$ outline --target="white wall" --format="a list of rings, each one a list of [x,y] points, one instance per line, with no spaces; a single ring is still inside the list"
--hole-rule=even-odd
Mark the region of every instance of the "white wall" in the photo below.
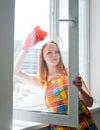
[[[91,90],[94,98],[96,102],[100,103],[100,12],[99,14],[100,10],[100,0],[90,0],[90,82],[91,80],[90,84]]]
[[[0,0],[0,130],[9,130],[11,129],[12,121],[12,110],[13,92],[13,78],[12,80],[13,74],[13,66],[10,64],[13,60],[12,61],[13,57],[13,33],[14,35],[13,31],[14,13],[14,0]]]
[[[99,104],[100,104],[100,13],[99,15],[100,9],[100,0],[90,0],[90,86],[92,94],[94,98],[94,101]],[[98,126],[99,129],[100,127],[100,110],[93,112],[93,115]],[[100,108],[100,105],[99,106]]]

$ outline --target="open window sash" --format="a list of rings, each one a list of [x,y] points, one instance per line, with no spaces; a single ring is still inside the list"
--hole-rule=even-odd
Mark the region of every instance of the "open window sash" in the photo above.
[[[13,116],[14,120],[21,120],[26,121],[37,122],[47,124],[55,124],[64,126],[77,127],[78,125],[78,92],[77,88],[73,86],[72,81],[74,78],[78,73],[78,0],[69,0],[69,20],[66,22],[69,22],[69,43],[68,47],[69,52],[68,57],[68,64],[69,84],[68,93],[68,115],[58,114],[51,113],[45,112],[34,111],[24,110],[18,110],[14,109],[13,112]],[[56,7],[59,1],[60,0],[50,0],[51,5],[54,7],[53,9]],[[57,24],[59,26],[57,23],[59,20],[56,19],[52,16],[53,17],[52,20],[54,23],[55,24],[51,24],[51,25],[53,29],[53,26]],[[55,37],[54,35],[57,33],[54,33],[53,36],[54,39]],[[55,29],[56,31],[58,30],[56,29]],[[66,55],[67,57],[67,54]]]

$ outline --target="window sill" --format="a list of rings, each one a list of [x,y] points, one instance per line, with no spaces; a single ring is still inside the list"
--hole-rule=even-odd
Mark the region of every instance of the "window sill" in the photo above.
[[[93,113],[99,111],[100,111],[100,103],[94,103],[94,105],[90,108],[88,109]]]
[[[25,121],[21,121],[13,120],[13,130],[27,130],[40,129],[47,127],[48,127],[48,125],[40,123],[31,122]],[[94,103],[93,107],[89,108],[89,110],[93,113],[98,112],[96,111],[100,111],[100,103]]]
[[[32,127],[32,130],[37,129],[41,129],[47,127],[48,125],[34,122],[23,121],[13,120],[13,129],[11,130],[28,130],[26,129],[31,130]]]

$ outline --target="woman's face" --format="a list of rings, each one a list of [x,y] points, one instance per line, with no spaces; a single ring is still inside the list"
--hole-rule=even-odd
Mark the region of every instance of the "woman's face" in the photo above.
[[[48,67],[49,66],[57,66],[59,62],[60,56],[58,48],[56,45],[57,44],[51,43],[50,43],[46,45],[43,51],[43,53],[44,59]]]

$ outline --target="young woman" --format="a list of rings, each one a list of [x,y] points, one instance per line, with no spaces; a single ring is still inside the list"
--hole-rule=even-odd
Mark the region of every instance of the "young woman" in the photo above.
[[[60,50],[57,43],[53,41],[50,41],[44,45],[43,46],[41,49],[39,60],[39,67],[38,74],[34,76],[22,71],[22,67],[24,60],[25,57],[28,52],[29,48],[32,47],[32,43],[31,46],[29,41],[28,43],[28,39],[30,39],[30,36],[28,36],[27,40],[26,38],[27,43],[25,42],[23,48],[15,62],[14,71],[15,77],[24,83],[30,85],[35,85],[41,87],[45,93],[45,102],[47,107],[50,112],[58,113],[62,113],[67,114],[68,100],[68,75],[67,70],[64,65],[61,55]],[[77,75],[73,81],[72,81],[75,87],[77,87],[79,91],[79,123],[78,128],[73,128],[65,126],[51,125],[50,124],[50,129],[53,130],[98,130],[95,123],[90,111],[89,111],[87,107],[91,107],[93,103],[93,99],[81,76]],[[29,45],[27,46],[27,48],[25,44]],[[33,44],[33,46],[37,43]]]

